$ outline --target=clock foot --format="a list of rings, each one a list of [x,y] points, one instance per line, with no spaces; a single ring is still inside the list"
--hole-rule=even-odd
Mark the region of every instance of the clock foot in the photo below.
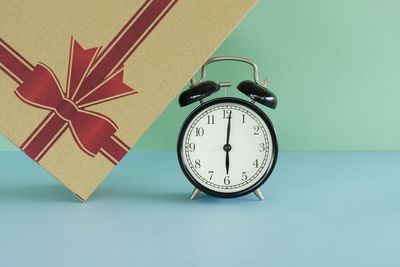
[[[264,198],[260,189],[256,189],[254,192],[254,193],[260,201],[264,200]]]
[[[195,200],[201,192],[199,189],[195,188],[194,189],[192,193],[190,198],[191,200]]]

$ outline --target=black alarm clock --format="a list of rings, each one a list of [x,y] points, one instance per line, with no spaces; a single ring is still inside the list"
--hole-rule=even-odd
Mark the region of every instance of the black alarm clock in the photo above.
[[[201,191],[213,196],[227,198],[239,197],[252,192],[261,200],[263,199],[260,187],[270,176],[277,160],[278,146],[274,128],[268,116],[254,104],[258,103],[274,110],[277,104],[276,96],[267,88],[267,79],[261,84],[258,79],[258,68],[255,63],[247,59],[239,57],[216,57],[208,60],[202,67],[200,81],[191,80],[191,87],[179,96],[179,105],[183,107],[198,101],[200,105],[191,112],[184,122],[180,131],[177,144],[178,161],[183,172],[195,188],[190,199],[195,199]],[[231,87],[231,82],[223,82],[219,83],[205,79],[206,65],[218,61],[237,61],[249,64],[253,67],[253,81],[246,80],[239,83],[237,89],[249,98],[246,100],[230,97],[221,97],[204,102],[205,98],[219,91],[221,87]]]

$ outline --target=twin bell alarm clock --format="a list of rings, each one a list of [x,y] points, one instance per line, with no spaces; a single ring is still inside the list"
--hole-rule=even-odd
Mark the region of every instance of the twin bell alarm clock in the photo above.
[[[259,82],[257,65],[248,59],[237,57],[216,57],[208,60],[202,67],[200,81],[192,79],[190,88],[182,93],[179,98],[179,105],[183,107],[197,102],[201,103],[189,115],[184,122],[179,134],[177,146],[178,161],[183,172],[195,188],[190,199],[195,199],[202,192],[217,197],[230,198],[239,197],[252,192],[262,201],[263,197],[260,188],[272,173],[277,159],[278,147],[274,128],[269,118],[256,104],[273,109],[277,106],[277,98],[267,87],[267,79],[263,83]],[[217,82],[205,79],[207,65],[220,61],[236,61],[248,64],[253,68],[253,80],[246,80],[239,83],[237,89],[246,96],[247,100],[231,97],[222,97],[205,101],[206,98],[217,92],[223,87],[231,87],[231,82]]]

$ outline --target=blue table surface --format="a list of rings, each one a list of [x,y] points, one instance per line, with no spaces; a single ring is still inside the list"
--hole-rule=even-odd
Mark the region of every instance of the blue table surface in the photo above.
[[[179,169],[175,153],[169,152],[138,152],[132,151],[117,167],[86,203],[81,203],[64,187],[21,152],[0,152],[0,266],[215,266],[364,266],[400,266],[400,153],[281,153],[275,171],[263,187],[265,201],[258,201],[253,194],[237,199],[219,199],[202,194],[195,202],[188,199],[192,188]]]

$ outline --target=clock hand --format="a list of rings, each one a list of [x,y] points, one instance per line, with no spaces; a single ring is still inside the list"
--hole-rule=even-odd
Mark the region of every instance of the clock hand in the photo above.
[[[231,125],[231,113],[228,118],[227,134],[227,139],[226,144],[229,144],[230,135]]]
[[[226,167],[226,172],[228,176],[229,172],[229,152],[227,149],[226,154],[226,163],[225,161]]]
[[[231,127],[231,113],[228,118],[227,133],[227,138],[226,143],[223,147],[224,151],[226,151],[226,161],[225,161],[227,176],[229,173],[229,152],[231,149],[231,145],[229,143]]]

